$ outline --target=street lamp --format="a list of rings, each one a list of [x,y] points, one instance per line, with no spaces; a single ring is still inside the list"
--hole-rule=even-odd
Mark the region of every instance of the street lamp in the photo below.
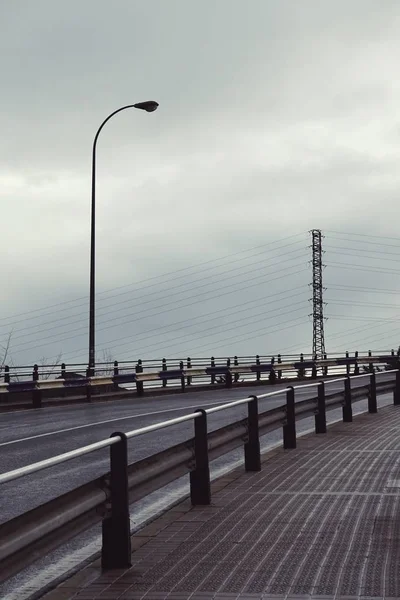
[[[95,178],[96,172],[96,148],[98,137],[102,129],[108,120],[116,114],[128,108],[135,108],[151,112],[155,111],[158,107],[158,103],[154,101],[147,101],[121,107],[110,114],[102,123],[98,129],[93,142],[92,159],[92,183],[91,206],[91,241],[90,264],[90,295],[89,318],[89,360],[88,365],[89,376],[94,376],[95,360],[95,200],[96,182]]]

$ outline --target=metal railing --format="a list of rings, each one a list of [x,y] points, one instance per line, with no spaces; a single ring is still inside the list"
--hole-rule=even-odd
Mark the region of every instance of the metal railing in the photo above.
[[[247,357],[234,357],[233,364],[228,357],[225,364],[217,364],[217,359],[211,358],[211,365],[206,363],[208,359],[197,359],[198,365],[188,359],[186,365],[181,360],[178,368],[168,369],[164,358],[161,370],[144,371],[141,361],[129,372],[121,372],[117,362],[112,375],[85,377],[72,373],[73,377],[67,377],[65,364],[61,366],[61,377],[54,379],[40,379],[37,365],[34,366],[31,380],[13,381],[9,370],[4,375],[4,383],[0,383],[0,403],[5,404],[12,403],[15,397],[21,401],[21,395],[25,398],[30,394],[32,407],[37,408],[42,406],[43,399],[57,394],[62,397],[67,393],[79,393],[74,399],[91,401],[94,393],[104,390],[107,397],[131,392],[119,387],[124,384],[135,386],[137,395],[143,396],[145,389],[145,383],[157,382],[162,388],[166,388],[168,383],[179,380],[180,391],[185,392],[187,386],[191,386],[194,380],[216,384],[218,377],[227,388],[239,383],[239,377],[244,377],[243,384],[275,383],[281,380],[284,373],[287,378],[304,379],[307,373],[315,380],[319,371],[323,376],[334,376],[345,372],[349,376],[353,365],[353,376],[358,376],[362,364],[371,374],[375,369],[375,365],[382,364],[396,368],[400,360],[392,349],[391,354],[373,355],[370,350],[363,357],[356,353],[354,357],[350,357],[348,352],[343,356],[317,360],[300,355],[300,360],[282,360],[282,356],[278,354],[278,360],[271,359],[267,362],[262,362],[263,357],[258,356],[251,360]]]
[[[359,375],[368,380],[366,384],[352,388],[350,377],[287,388],[230,402],[205,410],[201,409],[186,415],[131,431],[113,433],[109,438],[83,447],[0,475],[0,485],[106,447],[110,447],[110,472],[9,521],[0,526],[0,577],[7,578],[34,560],[36,556],[48,552],[97,523],[102,521],[102,569],[121,568],[130,566],[130,528],[129,505],[183,475],[190,474],[190,497],[193,505],[210,504],[211,496],[209,462],[244,444],[244,462],[246,471],[261,471],[260,437],[282,425],[283,433],[283,448],[296,448],[296,421],[314,415],[316,434],[325,433],[327,429],[326,411],[342,406],[343,422],[352,422],[352,403],[367,397],[369,413],[377,413],[377,395],[393,391],[393,403],[400,406],[400,369],[384,373]],[[128,465],[128,441],[132,438],[189,421],[194,421],[194,437],[132,464]],[[247,417],[208,433],[207,420],[214,413],[247,404]],[[259,413],[259,402],[280,394],[286,394],[286,404]],[[295,402],[296,390],[317,387],[317,396]],[[343,390],[327,393],[327,387],[333,382],[343,382]],[[381,375],[395,375],[394,380],[376,382]]]

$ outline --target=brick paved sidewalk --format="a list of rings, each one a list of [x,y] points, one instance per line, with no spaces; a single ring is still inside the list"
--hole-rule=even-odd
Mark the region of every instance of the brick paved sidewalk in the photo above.
[[[207,600],[214,598],[222,600],[279,599],[400,599],[400,407],[390,406],[373,415],[365,414],[355,417],[353,423],[331,425],[325,435],[308,435],[299,439],[297,450],[275,450],[264,455],[261,473],[245,473],[242,467],[214,483],[211,507],[192,507],[185,500],[132,537],[132,568],[101,575],[97,562],[46,595],[43,600],[118,600],[162,600]]]

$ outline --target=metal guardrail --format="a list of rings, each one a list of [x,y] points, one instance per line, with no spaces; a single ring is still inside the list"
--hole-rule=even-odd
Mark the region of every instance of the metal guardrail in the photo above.
[[[193,505],[211,503],[209,462],[244,443],[244,461],[246,471],[261,471],[260,436],[280,426],[283,428],[283,448],[296,448],[296,420],[314,415],[316,434],[325,433],[327,429],[326,411],[341,406],[344,422],[352,422],[352,402],[368,397],[368,409],[370,413],[377,413],[377,395],[393,391],[394,404],[400,405],[400,369],[384,373],[396,375],[394,381],[375,381],[382,373],[374,373],[358,376],[369,380],[366,385],[352,389],[351,382],[354,376],[333,380],[344,384],[343,391],[327,393],[330,382],[320,382],[277,390],[261,395],[238,400],[205,410],[201,409],[187,415],[127,432],[113,433],[110,438],[0,475],[0,485],[106,447],[110,447],[110,472],[5,523],[0,526],[0,577],[7,578],[27,565],[40,555],[53,549],[102,520],[102,569],[121,568],[131,565],[129,504],[140,499],[186,473],[190,473],[190,496]],[[188,421],[194,421],[194,436],[195,437],[128,466],[127,448],[129,439]],[[207,418],[214,413],[247,404],[248,412],[247,417],[208,433]],[[286,394],[286,404],[259,413],[259,402],[279,394]],[[296,390],[317,386],[317,396],[295,403]]]
[[[292,362],[314,361],[316,357],[309,353],[289,354],[272,353],[267,355],[225,356],[174,358],[140,359],[135,361],[129,360],[122,361],[114,360],[109,360],[105,362],[96,362],[96,375],[114,375],[125,372],[154,372],[180,369],[183,364],[186,369],[210,367],[226,367],[244,365],[261,365],[273,363],[278,364]],[[23,378],[32,379],[42,379],[55,378],[57,373],[64,378],[76,375],[81,376],[88,376],[88,366],[82,363],[57,363],[57,364],[14,365],[1,365],[0,370],[5,382],[19,380]],[[364,357],[389,355],[393,358],[400,357],[400,350],[396,353],[393,349],[384,351],[357,351],[353,353],[355,359],[361,361]],[[328,359],[342,359],[350,358],[350,352],[345,353],[331,352]],[[322,358],[327,360],[329,355],[325,354]]]
[[[238,381],[240,375],[255,375],[255,382],[261,382],[261,374],[268,374],[269,383],[274,383],[282,378],[282,373],[298,373],[300,377],[304,377],[308,369],[312,379],[317,378],[317,372],[321,371],[327,377],[329,368],[346,368],[346,375],[350,375],[350,367],[354,365],[354,377],[359,375],[359,366],[363,364],[368,365],[371,374],[374,370],[374,364],[388,364],[394,367],[399,363],[399,357],[393,352],[389,355],[374,355],[370,352],[365,356],[358,356],[350,357],[346,352],[346,356],[320,360],[305,359],[302,354],[299,361],[273,362],[263,365],[258,357],[256,364],[239,364],[236,356],[233,366],[228,359],[228,365],[223,365],[195,367],[188,363],[186,367],[180,361],[180,368],[167,370],[166,362],[162,371],[143,372],[143,366],[136,365],[136,370],[129,373],[120,373],[116,368],[113,376],[77,377],[39,380],[37,370],[33,374],[33,380],[11,382],[9,372],[4,383],[0,383],[0,399],[6,396],[11,402],[14,395],[27,393],[31,394],[32,407],[37,408],[42,407],[43,393],[57,389],[64,390],[78,389],[83,390],[82,397],[91,402],[93,390],[112,386],[114,390],[122,390],[118,386],[122,384],[131,384],[136,386],[137,396],[144,396],[144,383],[157,381],[162,382],[162,387],[166,387],[169,380],[180,380],[180,386],[181,392],[185,392],[186,387],[192,384],[193,379],[209,377],[211,384],[215,383],[217,375],[224,378],[225,386],[230,387]]]

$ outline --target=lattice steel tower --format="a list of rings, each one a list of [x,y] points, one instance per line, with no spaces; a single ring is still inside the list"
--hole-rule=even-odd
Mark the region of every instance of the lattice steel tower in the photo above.
[[[324,266],[322,260],[323,251],[322,248],[322,237],[321,230],[311,229],[312,239],[312,259],[313,279],[312,284],[313,294],[312,299],[313,307],[313,311],[312,315],[313,319],[313,355],[318,359],[323,359],[325,354],[324,325],[323,306],[324,308],[323,293],[324,289],[322,281],[322,271]]]

